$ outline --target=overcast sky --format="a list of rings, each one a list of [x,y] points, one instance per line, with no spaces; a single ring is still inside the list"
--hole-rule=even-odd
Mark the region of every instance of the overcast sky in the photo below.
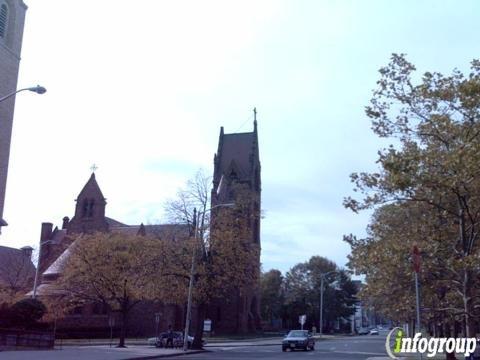
[[[224,125],[226,133],[252,131],[253,106],[258,108],[259,139],[262,168],[262,205],[265,215],[262,225],[262,261],[264,270],[277,268],[283,271],[318,254],[345,265],[349,248],[342,240],[343,233],[363,234],[369,218],[368,214],[356,215],[342,207],[342,198],[353,193],[349,178],[351,172],[375,169],[376,151],[384,145],[373,135],[363,110],[379,77],[378,69],[388,63],[391,52],[406,53],[420,72],[436,70],[448,73],[455,67],[466,71],[471,60],[480,54],[479,1],[221,1],[25,0],[28,6],[18,87],[41,84],[49,90],[44,96],[24,92],[17,97],[4,218],[9,222],[0,238],[0,244],[15,247],[38,244],[41,222],[49,221],[60,227],[62,216],[73,216],[76,197],[90,175],[90,165],[98,164],[96,177],[107,200],[107,216],[128,224],[162,222],[163,203],[201,167],[212,174],[213,155],[217,147],[219,128]]]

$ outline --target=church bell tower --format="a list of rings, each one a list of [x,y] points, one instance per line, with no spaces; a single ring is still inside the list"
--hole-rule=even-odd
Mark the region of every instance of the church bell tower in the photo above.
[[[105,214],[106,200],[101,191],[95,177],[95,173],[92,173],[90,178],[85,185],[77,197],[76,202],[75,215],[66,226],[68,233],[92,233],[96,231],[105,232],[109,229]]]
[[[239,200],[246,200],[249,208],[247,221],[248,227],[247,235],[251,245],[260,249],[261,244],[260,237],[261,185],[261,172],[256,115],[258,115],[254,108],[254,123],[252,132],[225,134],[221,126],[217,153],[214,157],[214,165],[213,186],[211,194],[211,205],[213,209],[217,205],[235,202]],[[236,292],[218,302],[209,309],[208,315],[215,327],[216,333],[250,333],[260,330],[260,296],[258,288],[253,287],[242,295]],[[238,185],[248,189],[248,199],[238,199],[242,194],[237,193]],[[260,272],[260,258],[256,258],[250,266]],[[216,212],[212,212],[211,227],[215,226],[214,216]]]

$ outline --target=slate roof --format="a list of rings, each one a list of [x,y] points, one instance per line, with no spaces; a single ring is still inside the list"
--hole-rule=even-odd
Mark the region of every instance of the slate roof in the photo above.
[[[92,173],[89,179],[79,194],[79,198],[80,197],[82,193],[94,194],[95,195],[100,199],[106,200],[97,182],[95,177],[95,173],[92,172]]]
[[[105,217],[106,222],[107,222],[110,227],[123,226],[129,226],[116,220],[108,217]]]
[[[180,240],[187,238],[189,235],[189,225],[180,224],[145,225],[125,225],[113,219],[108,218],[108,220],[112,225],[110,231],[134,236],[139,234],[139,231],[142,226],[145,230],[145,234],[149,235],[153,235],[163,239]],[[68,248],[64,250],[62,254],[43,272],[43,276],[50,277],[54,277],[62,273],[70,255],[74,248],[76,242],[73,242]]]
[[[45,276],[50,276],[60,274],[63,270],[70,255],[73,249],[74,243],[72,243],[68,248],[64,250],[62,254],[43,272],[44,277]]]
[[[249,174],[251,166],[250,159],[254,154],[255,132],[249,132],[247,133],[242,133],[224,134],[222,138],[222,146],[219,154],[220,158],[220,169],[227,171],[230,167],[232,160],[238,166],[242,173],[237,175],[244,177]]]
[[[52,234],[52,238],[48,241],[50,241],[54,244],[61,244],[63,240],[67,234],[67,230],[65,229],[61,229],[55,228]]]
[[[158,237],[162,239],[170,239],[172,240],[183,239],[189,236],[190,230],[188,225],[184,224],[171,224],[149,225],[142,225],[128,225],[111,227],[110,230],[113,232],[119,232],[131,235],[135,235],[139,234],[146,235],[153,235]],[[141,227],[145,230],[140,231]]]

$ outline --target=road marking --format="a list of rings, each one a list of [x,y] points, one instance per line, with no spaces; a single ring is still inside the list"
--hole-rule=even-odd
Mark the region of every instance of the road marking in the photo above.
[[[368,355],[374,355],[385,356],[385,354],[383,353],[366,352],[356,351],[332,351],[335,353],[353,354]],[[329,352],[327,351],[322,351],[325,352]]]

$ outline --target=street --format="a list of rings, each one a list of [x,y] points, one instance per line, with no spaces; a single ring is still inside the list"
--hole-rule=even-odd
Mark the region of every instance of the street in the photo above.
[[[23,360],[43,358],[54,360],[72,360],[76,359],[105,360],[152,358],[156,356],[174,355],[178,359],[200,360],[215,359],[235,359],[239,360],[248,359],[299,359],[303,358],[312,359],[363,359],[386,358],[384,347],[385,341],[385,335],[375,336],[364,335],[366,336],[353,336],[337,337],[316,342],[314,351],[296,351],[281,352],[281,338],[276,339],[243,341],[236,341],[220,343],[211,343],[206,346],[206,352],[178,356],[180,350],[168,349],[159,349],[149,346],[132,345],[125,349],[111,348],[107,346],[68,346],[50,351],[41,350],[23,351],[10,351],[0,352],[0,360]]]
[[[317,341],[315,347],[315,351],[306,351],[282,352],[280,342],[274,345],[272,341],[258,342],[254,345],[238,346],[227,346],[206,347],[211,352],[178,357],[182,359],[202,360],[207,359],[276,359],[280,358],[285,359],[295,358],[296,359],[306,357],[310,359],[366,359],[386,356],[385,349],[385,335],[373,336],[365,335],[367,336],[341,337],[327,340]]]

